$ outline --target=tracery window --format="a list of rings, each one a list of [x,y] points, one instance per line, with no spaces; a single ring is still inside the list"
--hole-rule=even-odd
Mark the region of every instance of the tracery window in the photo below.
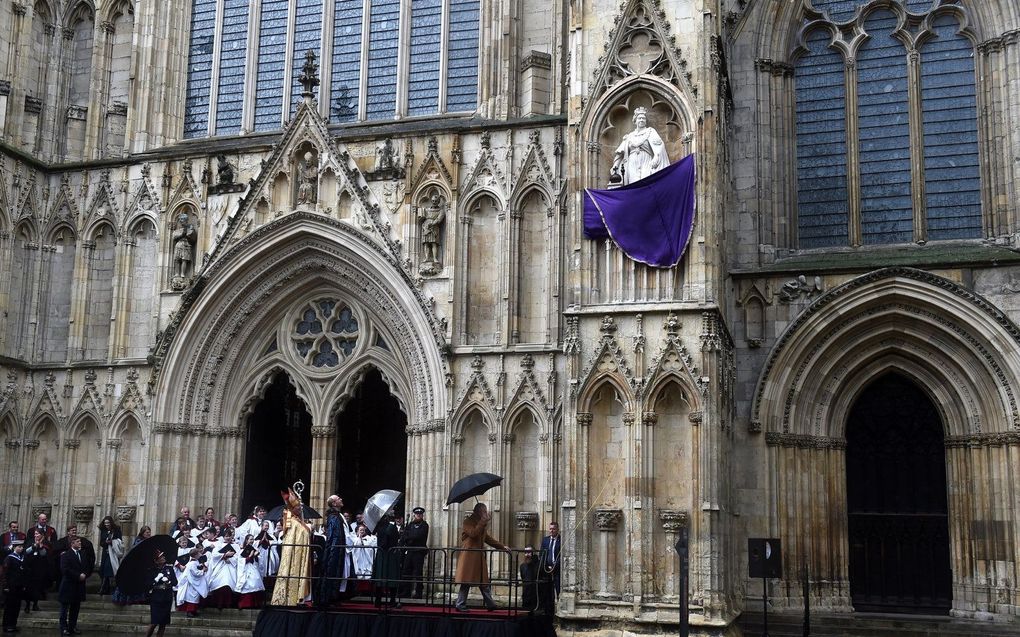
[[[882,5],[859,0],[807,0],[803,36],[794,59],[798,212],[797,227],[799,248],[814,248],[976,238],[982,237],[980,176],[979,172],[974,48],[955,0],[892,0]]]
[[[305,363],[315,368],[325,368],[336,367],[353,352],[360,334],[358,320],[350,308],[334,299],[326,298],[307,303],[295,320],[291,338],[295,350]]]
[[[294,111],[303,91],[299,81],[307,50],[315,51],[321,77],[316,97],[327,103],[330,120],[343,123],[399,117],[471,112],[477,107],[480,12],[479,0],[339,0],[324,3],[316,0],[193,0],[184,121],[184,138],[278,130]],[[407,68],[408,82],[398,82],[398,68]],[[250,48],[247,33],[255,34]]]

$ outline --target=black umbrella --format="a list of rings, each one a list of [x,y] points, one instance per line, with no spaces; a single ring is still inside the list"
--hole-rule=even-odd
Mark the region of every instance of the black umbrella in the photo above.
[[[284,505],[279,505],[271,510],[266,514],[264,519],[275,521],[281,520],[283,516]],[[304,520],[321,519],[321,515],[313,509],[302,503],[302,516]]]
[[[177,556],[178,544],[170,535],[154,535],[142,541],[127,552],[121,561],[116,576],[117,586],[124,595],[136,595],[148,592],[154,575],[155,567],[154,561],[157,551],[162,552],[168,563],[172,563]]]
[[[457,481],[450,490],[446,504],[460,503],[473,496],[481,495],[490,489],[500,485],[503,479],[501,476],[489,473],[473,473]]]

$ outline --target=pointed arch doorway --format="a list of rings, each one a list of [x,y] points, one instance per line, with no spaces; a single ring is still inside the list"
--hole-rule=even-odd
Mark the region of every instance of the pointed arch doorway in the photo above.
[[[280,503],[280,491],[300,479],[311,489],[312,441],[311,433],[312,417],[285,372],[280,372],[274,378],[262,399],[248,418],[245,451],[245,467],[242,494],[242,511],[238,513],[243,520],[257,504],[270,509]],[[308,503],[314,494],[306,491],[303,500]]]
[[[354,513],[362,510],[368,497],[383,489],[393,489],[406,492],[407,460],[407,419],[379,371],[373,369],[368,371],[350,400],[336,417],[337,438],[335,482],[347,508]]]
[[[944,429],[937,408],[919,387],[902,375],[891,373],[880,377],[867,386],[851,408],[846,429],[846,471],[850,558],[849,568],[851,601],[856,611],[934,614],[949,614],[952,598]]]

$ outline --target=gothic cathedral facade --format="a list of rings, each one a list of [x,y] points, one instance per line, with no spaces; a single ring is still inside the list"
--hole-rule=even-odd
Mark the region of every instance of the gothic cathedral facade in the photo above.
[[[782,577],[769,585],[774,603],[796,609],[807,578],[815,609],[939,613],[987,621],[1020,621],[1020,192],[1020,5],[1010,0],[172,0],[5,0],[0,3],[0,505],[4,522],[46,512],[59,529],[73,520],[94,537],[97,520],[111,513],[128,529],[165,527],[181,505],[242,513],[281,483],[302,479],[313,507],[333,492],[361,496],[392,487],[427,509],[435,546],[455,545],[466,505],[444,505],[451,482],[476,470],[501,474],[505,484],[487,495],[499,538],[515,546],[537,542],[551,520],[564,530],[564,571],[557,616],[566,631],[609,620],[636,632],[673,632],[678,621],[678,537],[690,537],[688,606],[698,635],[739,634],[738,616],[761,596],[761,581],[747,578],[747,537],[779,537],[785,554]],[[584,188],[607,188],[616,150],[641,107],[672,162],[694,154],[697,175],[694,231],[682,260],[671,269],[629,259],[612,240],[588,241],[582,231]]]

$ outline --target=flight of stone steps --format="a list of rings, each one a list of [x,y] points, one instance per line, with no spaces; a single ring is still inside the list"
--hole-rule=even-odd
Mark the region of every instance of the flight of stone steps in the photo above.
[[[148,605],[117,606],[108,601],[109,597],[102,599],[92,595],[82,604],[77,627],[86,636],[138,634],[143,635],[150,618]],[[170,625],[166,629],[165,636],[194,636],[207,635],[218,637],[251,637],[258,614],[258,610],[216,609],[206,609],[196,618],[187,617],[184,613],[173,612]],[[40,610],[26,614],[23,609],[18,622],[21,634],[37,634],[41,631],[48,635],[59,635],[59,605],[55,599],[55,594],[51,594],[51,599],[39,602]]]
[[[810,637],[1020,637],[1020,624],[1001,624],[936,616],[914,616],[898,614],[864,614],[812,613],[810,624]],[[768,620],[768,637],[800,637],[804,635],[802,613],[770,612]],[[763,634],[762,613],[744,612],[738,622],[743,631],[744,637],[757,637]]]

